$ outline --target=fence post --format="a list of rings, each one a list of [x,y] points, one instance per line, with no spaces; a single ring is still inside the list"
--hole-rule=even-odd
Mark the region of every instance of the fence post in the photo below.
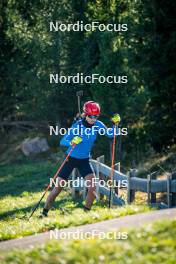
[[[114,169],[119,171],[120,173],[120,162],[119,162],[114,165]],[[117,194],[119,194],[119,182],[117,186],[118,186],[118,187],[114,187],[114,190],[115,194],[119,195]]]
[[[72,179],[72,183],[74,183],[76,176],[76,172],[74,168],[71,175]],[[75,188],[76,187],[72,186],[72,191],[71,189],[72,193],[72,197],[75,198]]]
[[[169,209],[171,206],[171,178],[170,174],[168,175],[167,176],[167,203]]]
[[[134,201],[135,197],[135,190],[131,190],[131,178],[136,176],[136,170],[134,169],[130,169],[130,170],[127,174],[127,203],[129,204]]]
[[[103,164],[105,163],[105,156],[103,155],[99,157],[99,162]],[[105,180],[104,176],[100,171],[99,174],[99,180]],[[104,195],[100,193],[99,196],[100,200],[103,200],[104,199]]]
[[[156,203],[156,193],[151,193],[151,203]],[[157,179],[156,174],[152,174],[154,175],[150,175],[152,176],[151,179],[152,181],[152,179],[156,180]]]
[[[147,177],[147,201],[148,205],[151,204],[151,174],[148,174]]]
[[[172,193],[171,198],[171,204],[172,208],[174,206],[176,206],[176,193]],[[171,180],[175,180],[176,178],[176,171],[172,173],[171,176]]]
[[[75,170],[75,179],[79,178],[79,188],[77,189],[75,189],[75,198],[79,198],[80,196],[80,184],[81,184],[79,171],[76,169]]]
[[[99,169],[101,157],[97,157],[96,161],[97,159],[96,170],[96,175],[95,173],[96,183],[97,183],[96,186],[96,192],[97,196],[96,194],[96,200],[99,201],[100,200],[99,193],[99,185],[100,171]]]
[[[83,181],[83,200],[85,200],[87,195],[87,188],[85,182],[85,178]]]

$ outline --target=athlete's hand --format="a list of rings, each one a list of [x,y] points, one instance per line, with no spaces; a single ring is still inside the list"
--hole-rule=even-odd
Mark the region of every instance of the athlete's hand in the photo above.
[[[82,138],[78,136],[76,136],[72,139],[71,144],[72,145],[76,145],[82,142]]]
[[[118,125],[119,124],[121,120],[120,115],[116,113],[116,115],[115,113],[111,119],[112,122],[116,125]]]

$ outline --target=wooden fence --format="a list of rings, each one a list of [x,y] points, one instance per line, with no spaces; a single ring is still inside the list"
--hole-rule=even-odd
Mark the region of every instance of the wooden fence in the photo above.
[[[148,204],[156,204],[156,193],[166,193],[167,197],[167,207],[172,207],[176,206],[176,173],[168,174],[166,179],[153,179],[150,174],[145,178],[141,178],[137,177],[137,173],[135,169],[131,169],[127,174],[124,174],[118,170],[118,164],[116,164],[114,174],[114,179],[117,183],[121,181],[126,181],[126,188],[127,196],[126,200],[128,204],[134,201],[135,197],[135,193],[139,191],[142,192],[147,193]],[[96,178],[98,183],[102,179],[108,179],[110,175],[111,168],[104,163],[104,156],[100,156],[95,160],[91,159],[91,163],[94,169]],[[109,188],[103,186],[97,183],[96,190],[96,199],[99,200],[103,196],[109,196],[110,191]],[[83,195],[83,200],[86,197],[87,189],[84,185],[84,180],[80,181],[80,185],[76,188],[72,188],[73,197],[76,193],[81,191]],[[118,196],[118,188],[115,188],[115,191],[113,193],[113,204],[120,205],[124,205],[125,201]],[[78,173],[75,169],[72,174],[72,179],[75,179],[78,175]]]

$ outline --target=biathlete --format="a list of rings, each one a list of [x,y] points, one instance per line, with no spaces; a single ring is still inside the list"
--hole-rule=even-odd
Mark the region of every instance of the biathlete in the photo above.
[[[84,210],[90,210],[94,200],[96,196],[94,183],[94,172],[89,160],[91,155],[91,151],[98,134],[103,135],[113,139],[114,133],[118,134],[114,128],[107,128],[102,122],[98,120],[100,113],[100,105],[93,101],[89,101],[84,104],[82,118],[74,123],[68,133],[61,139],[60,144],[62,146],[67,146],[68,148],[66,152],[68,154],[71,149],[73,145],[77,144],[76,145],[71,154],[68,160],[63,167],[59,175],[58,180],[58,187],[54,187],[47,198],[46,202],[43,209],[41,216],[47,216],[48,212],[57,196],[62,190],[62,186],[63,181],[68,181],[69,176],[74,168],[77,168],[82,177],[89,182],[88,190]],[[118,129],[117,125],[120,121],[120,116],[116,113],[111,119]],[[73,133],[76,128],[77,134]]]

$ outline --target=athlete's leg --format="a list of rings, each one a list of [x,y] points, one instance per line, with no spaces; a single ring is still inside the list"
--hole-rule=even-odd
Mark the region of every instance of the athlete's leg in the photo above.
[[[93,168],[89,160],[89,158],[84,159],[80,160],[79,164],[78,169],[81,175],[86,181],[86,185],[88,189],[88,193],[87,194],[85,207],[88,209],[91,209],[91,207],[96,196],[95,197],[96,192],[95,194],[96,189],[95,184],[95,180],[94,182],[95,177]]]
[[[62,190],[62,187],[60,187],[64,185],[64,182],[65,180],[59,177],[58,178],[58,186],[53,188],[53,190],[52,190],[47,198],[46,202],[44,206],[44,209],[49,210],[52,206],[52,205],[56,198]]]
[[[68,180],[69,176],[70,175],[72,171],[75,166],[75,162],[73,158],[69,157],[68,161],[66,162],[61,171],[59,175],[57,183],[58,183],[58,186],[53,188],[53,190],[52,190],[47,198],[46,202],[44,206],[42,214],[43,216],[47,216],[49,210],[52,206],[52,205],[56,198],[62,190],[62,186],[66,185],[63,183]]]
[[[91,209],[91,207],[96,196],[95,195],[96,189],[94,180],[94,176],[95,178],[94,174],[90,174],[86,176],[85,179],[87,183],[88,188],[88,192],[87,194],[85,207],[89,209]]]

